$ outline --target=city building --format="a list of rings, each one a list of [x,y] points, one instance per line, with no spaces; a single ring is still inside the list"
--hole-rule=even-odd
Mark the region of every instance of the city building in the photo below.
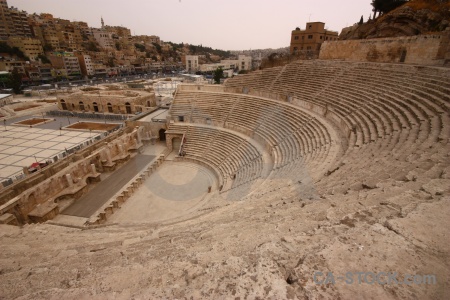
[[[44,54],[43,48],[40,40],[38,39],[27,37],[10,37],[7,42],[11,47],[16,47],[20,49],[24,54],[26,56],[31,60],[34,61],[38,60],[38,56]]]
[[[94,65],[90,55],[82,54],[77,54],[77,56],[79,63],[81,71],[81,73],[84,77],[88,76],[93,76],[95,73]]]
[[[232,59],[222,60],[218,63],[204,64],[200,65],[200,71],[205,72],[211,72],[215,71],[219,67],[223,69],[223,70],[240,71],[251,70],[252,68],[252,57],[250,56],[243,55],[239,55],[237,59]]]
[[[11,36],[26,36],[30,37],[32,34],[30,28],[28,24],[28,19],[26,11],[21,11],[16,8],[12,7],[9,8],[6,0],[0,0],[0,39],[6,40]]]
[[[13,25],[11,16],[9,10],[8,5],[6,0],[0,0],[0,39],[6,40],[13,32]]]
[[[77,57],[73,53],[69,52],[55,52],[49,56],[52,65],[56,70],[52,73],[53,77],[65,77],[68,79],[80,78],[82,74],[79,62]]]
[[[112,33],[108,32],[104,29],[100,29],[92,28],[92,33],[95,39],[98,43],[103,49],[112,49],[116,46],[112,38]]]
[[[32,35],[28,21],[28,15],[26,11],[21,11],[14,7],[12,7],[8,9],[11,17],[13,28],[13,32],[11,32],[11,35],[18,36],[22,36],[31,37]]]
[[[238,55],[238,58],[233,60],[232,59],[222,60],[221,59],[221,63],[226,64],[234,65],[234,69],[238,71],[242,71],[247,70],[247,71],[252,69],[252,57],[250,56],[242,55]]]
[[[186,71],[190,73],[193,72],[197,72],[199,69],[199,57],[195,55],[186,55],[184,58],[184,63]]]
[[[291,36],[290,53],[293,54],[300,53],[300,51],[319,51],[322,43],[326,41],[334,41],[338,39],[338,32],[325,29],[325,23],[321,22],[308,22],[304,31],[297,27],[297,28],[291,32]]]

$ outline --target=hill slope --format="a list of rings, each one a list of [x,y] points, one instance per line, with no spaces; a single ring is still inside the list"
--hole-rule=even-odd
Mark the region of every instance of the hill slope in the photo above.
[[[431,0],[413,0],[398,8],[374,20],[369,21],[361,25],[356,24],[350,27],[344,28],[339,36],[341,40],[353,39],[384,38],[385,37],[409,36],[443,31],[450,27],[450,3],[447,1]]]

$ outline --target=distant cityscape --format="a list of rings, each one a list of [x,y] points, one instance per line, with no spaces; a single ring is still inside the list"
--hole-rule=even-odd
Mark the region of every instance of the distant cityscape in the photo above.
[[[145,74],[184,72],[194,73],[211,72],[220,67],[226,70],[225,75],[259,68],[262,58],[277,50],[268,49],[262,50],[232,51],[215,50],[208,47],[191,45],[187,43],[175,43],[163,41],[156,35],[141,35],[133,36],[130,29],[122,26],[109,26],[101,17],[101,28],[90,27],[86,22],[65,20],[48,13],[29,13],[14,7],[9,7],[6,0],[0,0],[0,87],[5,89],[13,71],[19,74],[22,86],[36,85],[64,81],[95,79],[127,76]],[[280,52],[289,52],[287,47]]]

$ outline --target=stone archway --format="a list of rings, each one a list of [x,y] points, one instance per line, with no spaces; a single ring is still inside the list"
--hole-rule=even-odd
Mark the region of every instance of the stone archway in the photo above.
[[[62,109],[63,110],[67,110],[67,105],[65,101],[66,100],[61,99],[60,102]]]
[[[160,129],[159,132],[159,137],[160,141],[166,141],[166,137],[165,132],[167,130],[163,129]]]
[[[98,105],[96,102],[93,102],[93,106],[94,112],[99,112]]]
[[[126,113],[128,114],[132,114],[131,106],[132,105],[128,102],[125,103]]]
[[[111,113],[113,113],[113,108],[111,103],[107,103],[108,112]]]

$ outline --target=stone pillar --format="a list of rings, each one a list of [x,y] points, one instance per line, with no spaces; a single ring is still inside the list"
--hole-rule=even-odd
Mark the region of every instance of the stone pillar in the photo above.
[[[137,129],[136,132],[136,138],[138,146],[140,143],[141,145],[142,137],[142,128],[137,126],[136,129]]]
[[[73,180],[71,176],[71,174],[67,174],[65,175],[69,185],[69,187],[73,186]]]
[[[105,149],[107,161],[110,166],[112,163],[111,153],[109,148]]]
[[[93,174],[96,174],[97,173],[96,170],[95,164],[91,164],[90,167],[91,165],[91,170]]]

